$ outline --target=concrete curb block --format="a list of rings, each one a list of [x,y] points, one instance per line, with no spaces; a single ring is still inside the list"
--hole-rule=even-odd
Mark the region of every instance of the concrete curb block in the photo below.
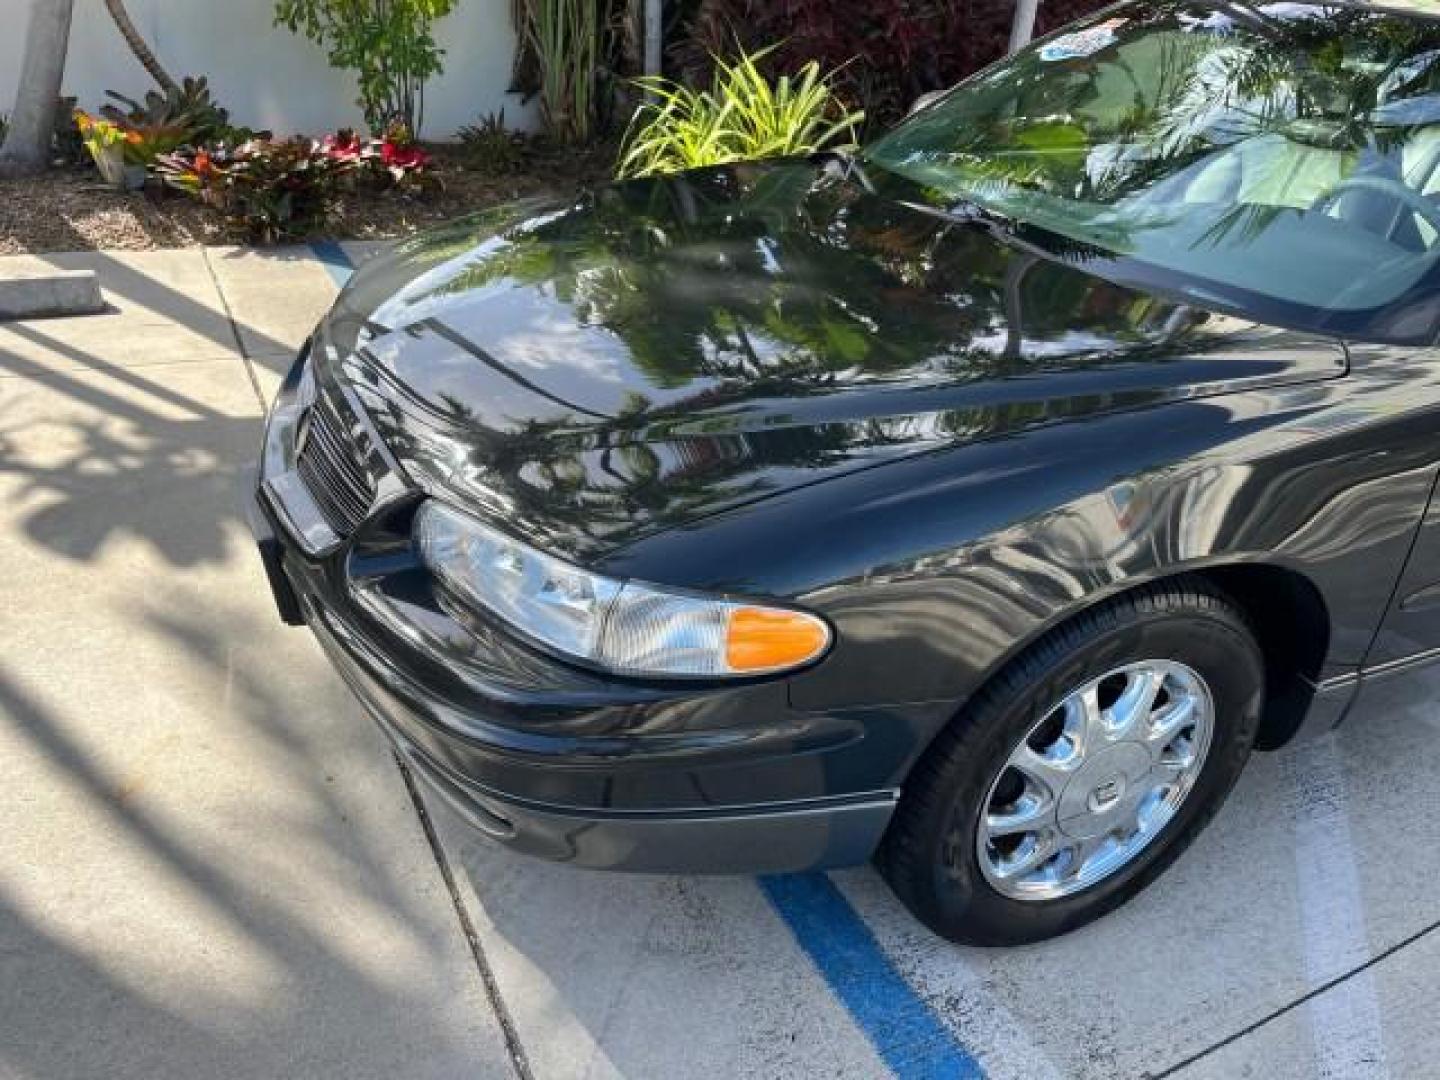
[[[0,321],[34,318],[95,314],[106,310],[96,274],[93,270],[68,271],[51,270],[41,273],[26,273],[0,278]]]

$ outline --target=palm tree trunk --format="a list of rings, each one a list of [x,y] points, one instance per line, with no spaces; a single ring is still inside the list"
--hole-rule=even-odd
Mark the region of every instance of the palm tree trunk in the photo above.
[[[21,74],[7,137],[0,151],[0,176],[18,176],[41,172],[49,163],[57,109],[63,78],[73,11],[73,0],[32,0]]]
[[[122,0],[104,0],[107,9],[130,50],[166,94],[179,89],[177,85],[161,65],[136,28],[127,11]]]
[[[1030,42],[1033,36],[1038,13],[1039,0],[1017,0],[1009,47],[1009,53],[1013,54]]]
[[[652,77],[661,75],[663,35],[662,0],[645,0],[644,13],[643,51],[644,57],[644,75]]]

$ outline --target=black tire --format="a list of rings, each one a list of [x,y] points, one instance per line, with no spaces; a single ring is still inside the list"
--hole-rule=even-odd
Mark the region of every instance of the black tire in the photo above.
[[[1261,651],[1241,608],[1202,579],[1186,577],[1142,588],[1094,608],[1046,635],[1000,672],[935,740],[909,778],[876,860],[893,889],[914,914],[937,933],[956,942],[975,945],[1015,945],[1043,940],[1078,928],[1118,907],[1156,878],[1191,843],[1222,804],[1243,769],[1256,737],[1264,699],[1265,671]],[[994,889],[982,871],[974,841],[987,796],[1017,743],[1072,690],[1128,662],[1164,658],[1188,665],[1208,683],[1215,711],[1210,748],[1193,788],[1161,833],[1118,872],[1075,894],[1050,900],[1013,899]]]

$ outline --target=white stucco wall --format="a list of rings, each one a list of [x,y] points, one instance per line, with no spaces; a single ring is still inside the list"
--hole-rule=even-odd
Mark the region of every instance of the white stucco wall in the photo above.
[[[313,134],[362,123],[352,74],[330,69],[320,48],[272,23],[273,0],[126,0],[132,18],[172,77],[207,74],[219,102],[231,111],[233,122],[285,134],[301,132]],[[456,11],[436,26],[437,38],[446,50],[445,73],[428,85],[425,137],[443,140],[482,114],[504,107],[508,125],[524,127],[534,123],[534,110],[506,92],[514,46],[508,0],[459,0]],[[81,107],[97,108],[109,88],[137,98],[153,84],[121,40],[101,0],[75,0],[75,18],[66,70],[65,93],[77,95]],[[0,112],[8,112],[14,99],[31,0],[0,0]]]

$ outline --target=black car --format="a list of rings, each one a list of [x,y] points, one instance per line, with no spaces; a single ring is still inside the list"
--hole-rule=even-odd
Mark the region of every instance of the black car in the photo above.
[[[518,850],[587,867],[684,872],[780,872],[876,861],[903,900],[940,934],[976,944],[1026,942],[1074,928],[1115,907],[1161,873],[1217,811],[1252,751],[1335,726],[1370,692],[1398,702],[1407,672],[1440,655],[1440,243],[1440,21],[1367,4],[1123,3],[969,79],[857,154],[731,165],[608,187],[570,203],[513,205],[411,241],[357,273],[294,366],[270,416],[253,519],[283,614],[309,624],[343,675],[426,783],[487,835]]]

